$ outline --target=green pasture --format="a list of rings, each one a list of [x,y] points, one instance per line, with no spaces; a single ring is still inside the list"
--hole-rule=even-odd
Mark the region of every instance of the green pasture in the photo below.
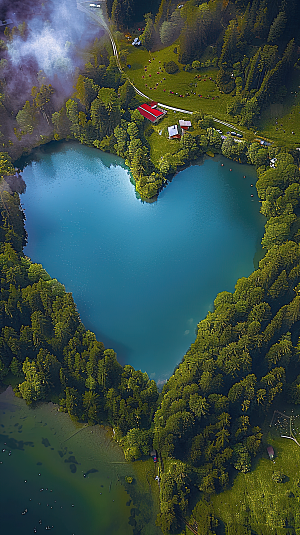
[[[202,110],[205,114],[214,115],[219,119],[228,121],[227,110],[227,104],[231,101],[232,97],[221,93],[217,87],[215,81],[217,69],[212,67],[200,69],[199,71],[195,71],[185,72],[182,65],[178,64],[178,57],[174,50],[176,44],[158,51],[150,53],[142,47],[138,48],[128,45],[127,41],[121,41],[119,44],[120,49],[126,48],[128,52],[126,63],[124,70],[126,74],[138,89],[154,100],[170,106],[185,109],[192,112]],[[171,60],[175,61],[179,66],[179,70],[174,74],[167,74],[164,69],[163,64]],[[131,68],[126,67],[129,64]],[[170,93],[172,90],[175,94]]]
[[[125,73],[138,89],[151,99],[166,105],[194,112],[201,111],[218,119],[238,126],[237,119],[227,115],[227,105],[232,102],[233,96],[221,93],[215,82],[218,69],[213,67],[208,67],[188,72],[183,70],[183,65],[178,63],[178,55],[174,52],[177,42],[166,48],[150,53],[143,47],[137,48],[131,45],[132,39],[126,40],[122,34],[118,33],[118,52],[127,51],[127,59],[122,63]],[[288,85],[286,94],[283,98],[283,104],[271,104],[262,113],[256,133],[263,138],[271,140],[280,146],[295,147],[300,146],[300,71],[295,69],[292,79]],[[169,74],[164,71],[163,63],[174,60],[179,65],[179,70],[174,74]],[[244,139],[253,140],[253,131],[243,127]],[[212,49],[208,46],[201,59],[203,61],[211,57]],[[227,126],[216,124],[216,128],[221,128],[224,133],[228,130]]]
[[[282,103],[271,104],[262,114],[259,127],[259,132],[264,136],[271,139],[277,144],[289,147],[300,147],[300,70],[295,68],[291,80],[287,87],[287,91],[286,96],[282,99]]]
[[[263,427],[263,442],[259,458],[255,461],[252,471],[247,473],[238,473],[230,489],[213,496],[210,502],[213,508],[213,513],[219,522],[219,527],[223,526],[223,532],[227,535],[249,535],[253,532],[257,535],[292,535],[300,533],[300,511],[299,507],[300,495],[300,448],[293,440],[282,438],[280,434],[288,434],[288,426],[281,428],[277,425],[269,425],[272,418],[272,413],[267,416]],[[295,416],[293,423],[294,434],[300,444],[300,418],[294,409]],[[274,461],[270,460],[267,451],[268,444],[273,447],[275,454]],[[202,526],[198,535],[206,535],[207,531]],[[279,473],[282,478],[282,482],[274,481]],[[192,517],[189,522],[193,524],[194,518]],[[287,414],[291,414],[291,410],[286,410]],[[190,533],[187,528],[185,533]]]
[[[190,120],[190,115],[169,110],[165,117],[155,124],[154,125],[150,124],[146,130],[145,134],[150,145],[150,151],[151,159],[156,166],[163,155],[167,153],[174,154],[180,149],[180,140],[178,139],[169,140],[168,131],[168,126],[179,124],[179,119]],[[192,127],[191,129],[191,134],[195,133]]]
[[[150,53],[142,47],[138,48],[133,47],[130,43],[124,39],[119,41],[119,49],[126,49],[128,53],[124,71],[137,88],[150,98],[161,103],[190,111],[201,111],[205,114],[211,115],[223,121],[236,125],[238,121],[227,114],[227,105],[232,102],[233,96],[224,94],[220,92],[215,82],[218,69],[213,67],[203,68],[198,71],[193,70],[189,72],[183,71],[183,65],[178,63],[178,57],[174,50],[176,43],[158,51]],[[283,100],[284,104],[273,104],[263,111],[258,128],[258,134],[263,138],[270,139],[279,145],[288,146],[300,146],[300,71],[295,69],[294,75],[288,87],[286,95]],[[174,60],[179,66],[179,71],[174,74],[167,74],[163,67],[164,62]],[[243,126],[244,138],[253,140],[253,132]],[[201,59],[205,61],[211,52],[207,49]],[[216,128],[220,128],[225,132],[227,127],[216,124]],[[170,93],[172,90],[175,94]],[[131,67],[127,67],[128,63]]]
[[[286,439],[275,440],[269,439],[277,454],[275,462],[270,461],[266,453],[257,465],[256,469],[252,472],[244,474],[239,474],[235,481],[232,489],[220,494],[213,499],[213,503],[216,516],[225,523],[228,535],[239,532],[247,534],[246,530],[238,530],[238,526],[245,528],[250,525],[258,534],[265,535],[272,533],[282,534],[290,533],[286,528],[291,524],[289,517],[298,515],[298,502],[300,494],[300,488],[298,487],[300,450],[296,444]],[[287,478],[283,483],[277,483],[271,478],[276,471],[282,472]],[[282,445],[283,440],[287,442]]]
[[[260,133],[266,137],[271,138],[275,143],[289,147],[292,146],[300,147],[300,96],[296,94],[292,104],[288,108],[288,105],[276,104],[271,105],[262,115],[261,127]]]

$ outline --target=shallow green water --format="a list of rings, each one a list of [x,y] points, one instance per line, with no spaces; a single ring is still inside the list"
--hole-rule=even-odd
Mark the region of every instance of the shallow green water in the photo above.
[[[110,438],[108,432],[99,426],[80,428],[73,423],[67,414],[59,413],[55,404],[42,404],[34,409],[27,407],[24,401],[15,397],[10,386],[0,397],[0,472],[1,534],[6,535],[41,533],[50,532],[56,535],[96,535],[100,534],[131,535],[138,533],[145,535],[154,535],[162,532],[155,526],[156,506],[149,488],[142,488],[136,477],[134,464],[124,462],[123,452]],[[131,491],[135,495],[134,502],[124,487],[124,479],[128,476],[134,476]],[[151,477],[152,484],[155,477]]]

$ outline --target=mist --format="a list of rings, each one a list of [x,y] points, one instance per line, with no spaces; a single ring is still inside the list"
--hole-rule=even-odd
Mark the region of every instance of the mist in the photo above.
[[[97,37],[101,37],[105,31],[90,20],[86,14],[77,9],[76,0],[51,0],[44,4],[40,1],[27,3],[17,1],[13,2],[3,0],[0,5],[0,10],[3,19],[12,19],[14,26],[19,27],[26,21],[26,28],[23,35],[14,35],[13,39],[8,43],[8,49],[5,55],[8,61],[7,68],[5,74],[6,81],[9,85],[9,93],[13,97],[21,92],[24,96],[31,91],[32,85],[39,85],[39,78],[45,83],[51,83],[57,91],[65,96],[72,92],[76,70],[84,65],[89,58],[84,51],[88,45]]]

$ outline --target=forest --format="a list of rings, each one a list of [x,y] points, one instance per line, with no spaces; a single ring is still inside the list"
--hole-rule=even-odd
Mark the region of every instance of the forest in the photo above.
[[[0,42],[1,54],[0,68],[1,90],[0,113],[3,151],[0,155],[0,380],[15,376],[15,393],[29,404],[52,400],[73,418],[91,425],[98,423],[112,426],[128,461],[143,458],[154,448],[158,451],[160,472],[160,512],[157,522],[164,533],[179,533],[195,504],[196,497],[201,498],[202,534],[220,533],[217,520],[209,510],[212,497],[229,488],[235,475],[252,471],[254,459],[261,455],[263,432],[258,423],[279,400],[297,406],[300,402],[300,203],[299,150],[245,140],[238,143],[230,135],[224,139],[215,129],[213,118],[199,112],[192,114],[192,129],[180,139],[176,155],[166,154],[156,166],[150,158],[149,128],[136,108],[140,102],[131,84],[119,70],[108,46],[96,37],[89,49],[90,59],[78,71],[72,92],[62,98],[57,87],[41,72],[23,101],[10,99],[9,46],[15,39],[27,41],[29,31],[25,23],[11,29],[7,26]],[[159,394],[155,381],[129,365],[121,366],[113,349],[107,349],[83,325],[72,297],[57,280],[50,277],[40,264],[35,264],[22,252],[26,242],[25,217],[18,192],[12,185],[17,180],[16,163],[21,155],[44,143],[71,139],[116,154],[125,159],[141,197],[145,200],[157,195],[178,169],[210,151],[256,167],[258,179],[256,185],[266,223],[262,244],[265,254],[258,267],[249,277],[237,280],[234,292],[222,292],[215,297],[214,308],[198,325],[196,339]],[[218,71],[217,83],[223,92],[234,94],[234,103],[227,115],[238,117],[241,125],[254,125],[264,107],[285,96],[287,79],[299,68],[299,4],[294,0],[209,1],[188,0],[180,10],[170,0],[148,3],[154,13],[139,13],[136,0],[107,2],[108,14],[118,31],[125,31],[146,15],[142,41],[145,48],[177,40],[179,61],[187,70],[200,59],[205,47],[215,46]],[[266,527],[263,533],[294,534],[299,529],[296,516],[290,515],[286,526]],[[247,535],[253,532],[247,520],[236,532]]]

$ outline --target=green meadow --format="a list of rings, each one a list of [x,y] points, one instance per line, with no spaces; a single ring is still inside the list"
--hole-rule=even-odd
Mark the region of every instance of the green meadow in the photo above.
[[[189,72],[183,71],[183,65],[178,63],[178,57],[174,50],[176,47],[176,43],[168,47],[155,52],[150,53],[142,47],[138,48],[128,45],[127,41],[123,40],[119,42],[119,49],[127,48],[128,54],[124,71],[138,89],[154,100],[177,108],[181,108],[193,112],[202,110],[205,114],[214,115],[221,120],[228,121],[227,110],[227,105],[232,99],[232,97],[221,93],[216,85],[215,80],[218,69],[213,67],[203,68],[198,71],[193,70]],[[179,65],[179,70],[173,74],[166,73],[163,66],[164,62],[174,61]],[[130,69],[126,65],[131,65]],[[174,94],[170,93],[172,90]]]
[[[178,56],[176,52],[177,42],[163,49],[153,52],[149,52],[143,47],[137,48],[131,45],[132,38],[128,41],[119,34],[118,47],[120,51],[127,51],[127,58],[123,65],[124,71],[128,77],[138,89],[150,98],[160,103],[193,112],[201,111],[205,114],[210,115],[222,121],[238,126],[238,120],[227,114],[227,107],[233,100],[233,95],[221,93],[215,82],[218,69],[213,67],[207,67],[187,72],[183,69],[183,65],[178,63]],[[262,114],[256,132],[261,138],[270,140],[282,146],[293,147],[300,146],[300,71],[294,68],[294,74],[288,88],[282,104],[271,104]],[[173,74],[166,73],[163,66],[167,61],[174,61],[178,64],[179,70]],[[254,129],[249,129],[242,127],[245,139],[251,141],[255,139]],[[212,50],[208,47],[201,59],[202,62],[211,58]],[[229,129],[224,125],[216,123],[215,126],[225,132]],[[168,126],[170,123],[170,112],[168,112]],[[172,148],[168,144],[168,152],[172,152]]]
[[[217,532],[229,535],[295,535],[300,533],[300,448],[293,440],[282,438],[281,434],[288,434],[288,425],[280,427],[279,423],[270,427],[273,412],[269,412],[262,427],[263,439],[261,450],[250,472],[246,473],[237,472],[229,489],[212,497],[210,502],[202,501],[198,504],[189,520],[191,526],[198,524],[198,535],[212,535],[213,531],[208,531],[208,523],[201,525],[201,519],[211,516],[211,529],[216,528]],[[300,443],[300,410],[298,415],[294,409],[293,427],[295,436]],[[267,451],[267,446],[272,446],[275,452],[274,461],[270,460]],[[181,533],[190,534],[191,530],[187,529]],[[292,414],[292,410],[286,410],[287,414]],[[218,519],[215,523],[212,518]]]
[[[295,68],[292,78],[288,86],[286,95],[282,103],[271,104],[262,114],[260,125],[261,134],[272,139],[277,144],[290,147],[300,147],[300,70]]]
[[[174,154],[179,150],[181,140],[175,139],[170,140],[168,134],[168,126],[178,124],[179,119],[183,119],[190,120],[190,115],[169,110],[166,116],[156,124],[149,124],[145,132],[148,141],[150,146],[150,153],[152,161],[157,165],[161,157],[167,153]],[[192,127],[190,130],[192,134],[196,133]]]

